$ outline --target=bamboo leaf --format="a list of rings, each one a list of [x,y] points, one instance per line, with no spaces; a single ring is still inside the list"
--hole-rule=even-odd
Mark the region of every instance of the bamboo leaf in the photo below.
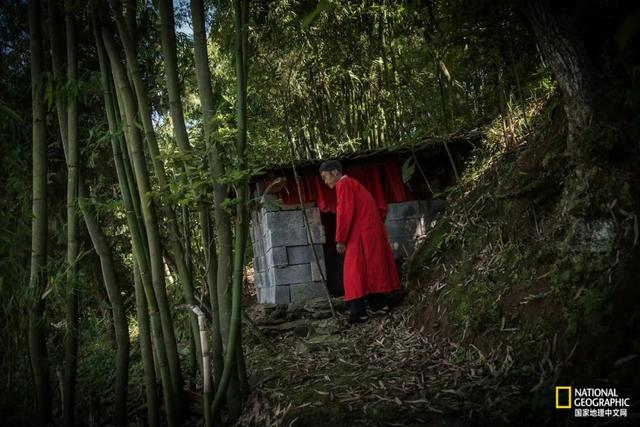
[[[21,123],[22,119],[20,115],[12,109],[8,107],[5,105],[0,105],[0,113],[10,119],[19,123]]]
[[[316,8],[303,19],[301,24],[304,29],[309,28],[309,27],[317,17],[320,13],[324,11],[334,7],[331,1],[327,0],[320,0]]]
[[[415,172],[415,163],[412,158],[408,158],[403,164],[401,170],[402,179],[405,184],[409,182]]]

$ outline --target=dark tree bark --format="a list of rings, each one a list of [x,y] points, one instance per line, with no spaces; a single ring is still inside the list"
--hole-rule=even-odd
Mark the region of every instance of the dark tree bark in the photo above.
[[[590,62],[584,45],[568,23],[568,6],[562,2],[555,2],[551,0],[529,0],[527,4],[527,14],[539,44],[555,76],[564,99],[564,108],[568,122],[567,154],[574,160],[580,159],[582,152],[577,136],[584,130],[595,113],[598,100],[597,83],[592,65]]]

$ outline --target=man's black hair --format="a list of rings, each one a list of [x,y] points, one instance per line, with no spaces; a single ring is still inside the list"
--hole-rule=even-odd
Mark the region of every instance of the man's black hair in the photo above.
[[[336,170],[341,173],[342,173],[342,165],[339,161],[335,160],[327,160],[322,163],[319,168],[319,173],[325,172],[329,172],[335,170]]]

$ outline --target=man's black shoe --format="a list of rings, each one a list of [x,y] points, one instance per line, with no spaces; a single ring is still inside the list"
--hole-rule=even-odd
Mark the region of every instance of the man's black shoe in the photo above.
[[[351,325],[365,322],[370,318],[366,315],[361,315],[363,316],[353,317],[349,317],[348,323]]]

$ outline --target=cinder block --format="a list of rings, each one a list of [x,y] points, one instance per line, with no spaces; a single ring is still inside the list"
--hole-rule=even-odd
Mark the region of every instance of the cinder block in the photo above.
[[[265,218],[268,212],[266,210],[262,209],[261,209],[258,214],[258,228],[260,232],[259,234],[264,238],[265,235],[268,228],[266,224]]]
[[[266,256],[262,255],[255,258],[254,259],[254,269],[260,272],[264,272],[267,269],[265,257]]]
[[[265,216],[265,223],[268,228],[273,230],[285,228],[302,228],[304,224],[301,210],[292,210],[290,211],[286,211],[268,212]]]
[[[388,204],[386,209],[388,209],[386,219],[400,219],[405,218],[414,217],[420,214],[420,202],[416,200],[417,201],[409,201],[405,202]]]
[[[263,272],[258,272],[254,273],[254,285],[256,289],[268,287],[267,280],[267,273]]]
[[[387,231],[388,236],[412,236],[416,237],[425,234],[428,228],[428,219],[423,216],[419,217],[394,220],[390,220],[385,223],[385,227]]]
[[[252,240],[252,249],[254,257],[258,258],[256,257],[264,256],[264,254],[262,246],[262,241],[260,240],[254,239],[256,240]]]
[[[321,225],[322,224],[320,211],[319,208],[315,207],[313,208],[309,208],[305,210],[309,224],[317,224]]]
[[[306,301],[315,298],[322,297],[326,295],[321,282],[310,282],[308,283],[304,283],[294,284],[290,285],[290,294],[292,303]]]
[[[290,293],[290,286],[286,285],[284,286],[279,286],[275,287],[275,304],[287,304],[291,302]]]
[[[274,280],[269,270],[264,270],[266,271],[262,272],[264,276],[263,277],[263,282],[266,288],[267,287],[271,287],[275,286]]]
[[[428,200],[420,200],[420,210],[425,217],[425,219],[429,222],[439,217],[442,212],[447,206],[446,200],[442,199],[432,199]]]
[[[296,264],[309,263],[316,260],[310,245],[303,245],[301,246],[295,246],[287,247],[287,252],[289,264]],[[314,246],[319,259],[322,260],[324,259],[324,254],[323,249],[321,244],[314,245]]]
[[[325,280],[326,278],[326,269],[324,261],[322,259],[320,266],[322,270],[322,276],[320,273],[320,268],[318,268],[318,264],[316,262],[312,262],[310,265],[311,269],[311,277],[312,281],[321,281],[324,275]]]
[[[290,226],[303,227],[305,222],[301,209],[291,209],[291,210],[272,212],[267,212],[265,218],[265,222],[267,222],[269,226],[273,226],[275,223],[282,222],[290,224]],[[321,224],[321,216],[319,208],[315,207],[305,208],[306,221],[310,224]]]
[[[305,228],[294,228],[290,229],[282,228],[272,229],[268,230],[265,239],[265,250],[268,251],[271,247],[286,246],[297,246],[307,244],[307,236]]]
[[[266,268],[279,267],[283,267],[288,265],[287,251],[286,247],[282,246],[273,247],[266,252]]]
[[[270,277],[270,286],[278,286],[296,283],[302,283],[311,281],[311,270],[309,264],[302,264],[298,265],[293,265],[280,268],[270,268],[268,272]]]
[[[399,236],[393,239],[390,238],[389,241],[394,258],[404,258],[409,255],[413,254],[415,250],[415,245],[416,241],[414,236]]]
[[[327,242],[326,241],[325,229],[324,228],[321,224],[310,224],[311,233],[312,237],[312,240],[314,244],[323,243]]]
[[[263,241],[263,246],[265,253],[271,248],[273,247],[273,245],[271,233],[270,233],[267,231],[264,236]]]
[[[257,298],[259,303],[264,304],[275,304],[275,288],[271,287],[264,287],[266,288],[261,288],[257,290]]]

